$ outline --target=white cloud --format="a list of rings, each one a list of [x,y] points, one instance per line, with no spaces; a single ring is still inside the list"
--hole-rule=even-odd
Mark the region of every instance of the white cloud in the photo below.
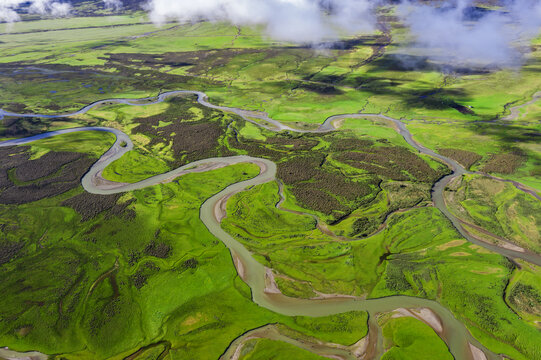
[[[152,21],[160,23],[170,20],[176,20],[180,22],[192,22],[200,20],[221,21],[228,21],[236,25],[261,25],[265,27],[268,35],[277,40],[290,41],[301,43],[313,43],[328,39],[336,39],[339,31],[355,32],[361,30],[373,30],[374,18],[369,0],[327,0],[323,1],[309,0],[205,0],[191,1],[151,0],[147,5]],[[332,9],[331,14],[326,17],[322,10],[322,3],[327,8]]]
[[[17,21],[21,19],[20,18],[18,14],[12,9],[7,7],[2,7],[0,4],[0,22],[12,23]]]
[[[475,21],[463,15],[474,4],[474,0],[447,0],[424,4],[414,0],[403,0],[397,11],[397,15],[409,28],[415,39],[416,53],[448,62],[454,62],[466,65],[474,64],[503,66],[520,64],[521,55],[516,48],[517,40],[529,41],[538,34],[541,23],[541,0],[501,0],[507,3],[507,11],[489,12]],[[258,25],[264,28],[267,35],[276,40],[316,44],[320,42],[337,40],[342,36],[375,30],[377,18],[373,9],[384,0],[148,0],[146,6],[151,20],[158,24],[173,20],[183,23],[203,20],[212,21],[225,21],[238,25]],[[68,0],[0,0],[0,22],[12,22],[20,20],[16,11],[20,5],[30,3],[29,11],[57,17],[70,15],[71,6]],[[102,0],[107,8],[118,10],[122,7],[122,0]]]
[[[539,0],[524,0],[516,1],[508,6],[508,12],[488,12],[475,21],[465,16],[465,11],[473,7],[473,0],[448,1],[445,6],[437,7],[429,5],[420,5],[416,3],[405,3],[398,7],[398,13],[408,27],[415,38],[417,50],[423,55],[447,62],[451,61],[466,65],[484,65],[507,66],[520,64],[520,54],[516,48],[516,42],[521,39],[529,41],[537,34],[541,25],[541,6]],[[534,9],[539,12],[535,14]]]
[[[60,2],[52,0],[32,0],[28,1],[22,0],[0,0],[0,22],[5,22],[9,23],[19,21],[20,17],[16,11],[22,4],[30,3],[28,10],[31,13],[45,15],[49,15],[55,17],[64,17],[69,15],[71,10],[71,4],[68,2]]]
[[[52,2],[49,7],[49,12],[51,16],[56,17],[66,17],[70,15],[71,9],[71,4],[69,3]]]
[[[121,0],[103,0],[104,4],[107,9],[111,9],[116,11],[120,10],[123,6],[123,4]]]
[[[63,17],[68,16],[71,10],[71,4],[66,2],[58,2],[50,0],[33,0],[29,8],[29,12],[38,14],[43,15],[50,15],[54,17]]]
[[[7,23],[18,21],[20,18],[18,14],[17,14],[14,9],[23,1],[17,0],[0,0],[0,21],[5,22],[9,22]]]

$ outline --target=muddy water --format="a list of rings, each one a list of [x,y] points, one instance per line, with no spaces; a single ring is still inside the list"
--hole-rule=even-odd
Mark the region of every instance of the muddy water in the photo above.
[[[401,296],[395,296],[377,299],[339,298],[312,300],[290,298],[278,293],[265,293],[265,267],[254,259],[251,253],[241,244],[222,229],[217,218],[215,207],[223,198],[244,190],[248,187],[275,180],[276,164],[268,160],[244,156],[207,159],[195,162],[169,172],[132,184],[110,183],[101,179],[101,170],[133,148],[133,144],[127,135],[117,129],[101,128],[75,128],[44,134],[28,138],[3,142],[0,146],[21,145],[44,138],[77,131],[108,131],[117,135],[117,141],[93,166],[82,180],[83,187],[89,192],[99,194],[111,194],[140,189],[169,181],[174,178],[190,172],[205,171],[229,165],[245,162],[251,162],[259,165],[262,170],[258,177],[231,185],[203,203],[200,210],[200,218],[210,231],[228,247],[234,257],[238,258],[243,267],[243,278],[251,288],[254,302],[268,309],[284,315],[322,316],[355,310],[368,311],[373,319],[376,313],[393,311],[398,308],[429,308],[441,319],[444,329],[443,337],[455,359],[472,359],[470,343],[482,349],[490,360],[501,358],[489,351],[473,338],[463,324],[456,319],[451,312],[437,302],[420,298]],[[451,180],[468,172],[462,166],[453,160],[435,153],[414,141],[411,134],[400,120],[377,114],[348,114],[329,117],[317,130],[298,130],[282,124],[270,118],[264,113],[213,105],[208,102],[205,93],[194,91],[175,91],[161,94],[156,98],[134,99],[113,99],[100,101],[89,105],[74,113],[58,115],[16,114],[0,110],[0,119],[4,116],[33,117],[67,117],[87,112],[95,106],[112,103],[140,106],[159,103],[171,96],[182,94],[194,94],[198,96],[199,103],[210,108],[235,113],[246,120],[273,131],[287,130],[301,132],[326,132],[335,130],[333,122],[345,118],[364,118],[371,117],[384,119],[392,122],[407,142],[420,152],[441,160],[451,167],[454,173],[443,178],[434,185],[432,194],[435,205],[454,225],[463,236],[470,241],[508,257],[519,257],[541,266],[540,256],[504,249],[481,242],[472,237],[463,229],[461,224],[447,209],[443,200],[443,190]],[[376,357],[382,353],[381,335],[379,336]],[[265,126],[252,119],[264,120]],[[122,148],[121,143],[128,144]]]
[[[50,358],[46,355],[35,351],[29,352],[18,352],[10,350],[6,348],[0,348],[0,359],[13,360],[46,360]]]

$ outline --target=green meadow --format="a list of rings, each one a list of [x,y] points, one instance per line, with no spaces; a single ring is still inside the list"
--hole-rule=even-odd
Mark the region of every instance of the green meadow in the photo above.
[[[245,343],[240,359],[245,360],[262,360],[276,358],[276,354],[280,354],[279,357],[285,359],[314,360],[320,360],[327,359],[327,357],[323,357],[283,342],[266,339],[255,339]]]
[[[516,181],[541,193],[540,101],[521,108],[516,119],[509,119],[511,108],[529,102],[539,89],[539,46],[534,46],[521,70],[442,71],[438,64],[429,61],[414,69],[405,67],[397,56],[410,38],[391,15],[386,21],[389,31],[350,38],[352,46],[331,46],[323,51],[265,38],[262,29],[204,22],[155,26],[139,11],[129,15],[22,21],[0,30],[0,108],[17,113],[64,114],[99,100],[118,98],[138,99],[180,89],[205,91],[213,104],[264,112],[291,127],[313,129],[332,115],[352,113],[382,114],[403,120],[417,142],[462,164],[473,172],[450,184],[445,192],[448,209],[461,220],[482,228],[489,242],[501,237],[534,253],[541,252],[540,201],[501,179]],[[70,118],[28,118],[6,117],[0,120],[0,140],[24,137],[48,131],[83,126],[106,126],[128,133],[135,148],[108,166],[102,176],[109,181],[134,183],[204,158],[244,155],[265,158],[277,163],[277,180],[246,189],[229,198],[221,227],[248,249],[256,260],[272,270],[278,289],[286,296],[307,299],[344,295],[371,299],[403,295],[435,300],[451,311],[480,343],[493,352],[517,360],[541,359],[541,270],[533,264],[507,258],[466,241],[433,204],[430,191],[436,182],[451,171],[445,165],[412,149],[387,120],[372,118],[347,119],[336,122],[337,131],[326,133],[271,132],[231,114],[203,107],[194,96],[182,95],[153,105],[135,106],[107,103]],[[19,351],[37,350],[58,359],[218,359],[236,339],[251,331],[273,323],[289,339],[310,344],[321,342],[350,346],[369,334],[367,312],[351,312],[322,317],[287,317],[254,304],[250,289],[238,275],[229,250],[200,221],[200,207],[207,199],[232,184],[258,176],[259,167],[246,163],[183,176],[169,183],[116,195],[100,196],[86,193],[80,185],[81,176],[116,141],[110,133],[89,131],[62,135],[18,147],[0,148],[0,322],[0,345]],[[383,359],[452,359],[446,345],[434,330],[417,319],[377,315],[385,353]],[[284,341],[256,337],[245,342],[238,359],[322,359],[319,355]]]
[[[253,304],[247,287],[238,277],[227,249],[209,233],[199,219],[199,206],[207,197],[228,185],[256,175],[258,170],[253,164],[239,164],[207,173],[187,175],[174,182],[124,194],[113,198],[110,204],[102,205],[97,195],[87,195],[79,188],[32,203],[1,206],[2,232],[2,276],[7,280],[2,283],[2,293],[11,295],[3,297],[1,317],[10,321],[0,328],[0,342],[19,351],[37,349],[46,353],[63,353],[65,359],[122,358],[143,348],[143,353],[166,349],[170,358],[193,356],[203,359],[217,358],[233,340],[247,330],[271,323],[279,322],[301,333],[328,340],[354,342],[366,335],[366,313],[353,313],[318,320],[307,318],[288,318],[271,313]],[[66,135],[33,143],[29,151],[33,154],[58,146],[62,151],[80,151],[94,156],[100,146],[103,153],[112,142],[108,133],[88,133]],[[92,208],[82,208],[76,205],[82,201]],[[216,307],[215,298],[220,298],[220,306]],[[293,348],[291,353],[304,352]],[[100,134],[101,139],[91,135]]]
[[[470,175],[462,179],[447,192],[447,203],[456,216],[470,224],[477,225],[494,235],[487,235],[489,241],[497,241],[497,237],[503,238],[522,247],[537,253],[541,252],[541,235],[539,231],[541,224],[541,218],[537,209],[540,203],[536,198],[517,189],[511,184],[498,181],[476,175]]]
[[[384,339],[384,346],[388,349],[381,358],[384,360],[415,359],[453,359],[453,357],[449,352],[445,344],[432,328],[419,320],[409,317],[399,317],[386,319],[382,328]]]

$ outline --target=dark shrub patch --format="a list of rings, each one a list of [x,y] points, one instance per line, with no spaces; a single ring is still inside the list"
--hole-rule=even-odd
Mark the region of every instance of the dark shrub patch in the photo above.
[[[72,152],[50,152],[35,160],[28,160],[17,166],[14,174],[17,180],[23,182],[31,182],[51,175],[60,170],[62,166],[77,160],[83,157],[83,154]]]
[[[182,267],[186,269],[193,269],[197,267],[198,266],[198,262],[195,258],[191,258],[183,262]]]
[[[38,159],[29,161],[28,147],[9,147],[0,149],[0,156],[3,160],[0,164],[0,190],[0,203],[7,204],[23,204],[62,194],[79,186],[81,178],[88,170],[95,160],[85,155],[75,153],[51,152]]]
[[[61,205],[70,207],[77,211],[82,217],[82,221],[90,220],[102,212],[113,208],[120,197],[120,194],[110,195],[97,195],[84,192],[69,199],[61,203]]]
[[[421,158],[412,152],[405,148],[399,147],[374,147],[364,152],[359,152],[349,151],[338,155],[338,160],[352,166],[383,177],[391,180],[400,181],[414,180],[422,182],[434,182],[444,174],[433,169]]]
[[[320,83],[312,83],[306,82],[308,83],[300,83],[293,88],[293,90],[298,88],[301,89],[309,91],[314,92],[321,95],[338,95],[343,94],[343,91],[339,89],[334,86]]]
[[[353,224],[352,229],[350,236],[354,236],[365,237],[374,232],[377,228],[378,224],[366,217],[362,217],[357,219],[356,219]]]
[[[510,303],[517,308],[528,313],[537,315],[541,315],[541,294],[537,292],[535,288],[529,285],[517,283],[513,288],[509,297]]]
[[[147,280],[147,276],[140,271],[139,271],[130,277],[133,282],[134,286],[138,289],[140,289],[146,284]]]
[[[305,207],[328,215],[332,215],[336,220],[348,210],[347,206],[341,204],[337,199],[326,193],[316,188],[312,188],[312,184],[307,184],[301,183],[294,186],[291,190],[296,199]]]
[[[318,141],[309,138],[305,136],[297,137],[292,137],[285,135],[281,135],[267,138],[265,143],[275,145],[277,149],[289,151],[305,151],[309,150],[318,144]]]
[[[4,243],[0,243],[0,265],[7,263],[13,259],[14,259],[24,246],[25,245],[21,242],[18,243],[14,242],[8,242]]]
[[[171,246],[164,243],[151,242],[145,247],[144,252],[145,254],[156,257],[161,258],[165,258],[169,257],[171,252],[172,248]]]
[[[297,200],[304,206],[310,209],[321,212],[327,215],[332,215],[335,220],[348,214],[362,203],[368,200],[367,197],[373,198],[379,192],[378,179],[369,179],[364,182],[354,181],[340,174],[331,173],[332,169],[324,169],[325,155],[317,153],[309,156],[299,156],[278,164],[277,176],[290,186],[291,191]]]
[[[319,172],[318,168],[320,168],[325,158],[322,154],[316,154],[312,156],[298,157],[278,164],[277,176],[287,184],[292,184],[298,182],[312,180]]]
[[[523,163],[527,157],[519,150],[518,150],[511,153],[497,154],[491,156],[488,161],[481,170],[484,172],[490,173],[513,174]]]
[[[338,141],[334,141],[331,145],[330,149],[333,151],[339,152],[355,150],[359,150],[372,147],[375,144],[370,140],[363,140],[355,138],[345,138]]]
[[[143,133],[152,138],[149,146],[172,143],[172,149],[175,160],[170,165],[175,168],[197,160],[212,157],[233,155],[228,149],[220,144],[220,139],[225,133],[225,125],[221,124],[224,114],[180,98],[169,99],[169,109],[161,114],[145,118],[136,119],[135,122],[141,124],[132,130],[132,133]],[[198,120],[190,109],[195,107],[202,111],[203,120]],[[171,122],[171,124],[159,127],[160,122]]]
[[[482,159],[482,156],[476,153],[464,150],[448,148],[444,148],[442,149],[438,149],[438,152],[442,155],[450,158],[458,162],[462,165],[467,169],[468,169],[474,164],[478,161]]]

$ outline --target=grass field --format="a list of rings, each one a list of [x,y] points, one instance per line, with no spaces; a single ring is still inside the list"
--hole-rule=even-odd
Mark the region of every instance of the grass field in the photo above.
[[[134,142],[135,148],[104,170],[105,179],[132,183],[204,158],[243,154],[270,159],[278,164],[278,180],[248,189],[230,198],[222,227],[254,253],[256,259],[273,270],[279,289],[288,296],[306,298],[338,294],[377,298],[401,294],[437,300],[451,311],[485,347],[512,359],[541,359],[539,327],[541,312],[540,269],[525,262],[517,264],[464,240],[431,202],[431,185],[450,171],[443,165],[414,151],[388,123],[373,118],[342,120],[338,131],[326,134],[273,133],[230,115],[198,105],[193,96],[180,96],[152,106],[103,105],[77,117],[21,119],[9,117],[0,120],[0,139],[15,138],[58,129],[81,126],[109,126],[126,132]],[[228,249],[208,231],[198,217],[202,202],[228,185],[257,176],[259,169],[254,164],[240,164],[205,173],[187,175],[170,183],[119,195],[97,196],[83,192],[79,179],[115,139],[110,133],[80,132],[52,138],[14,149],[1,149],[0,180],[0,279],[0,345],[22,351],[37,350],[66,359],[217,359],[240,335],[268,324],[275,324],[293,337],[350,345],[367,335],[367,313],[355,312],[317,318],[280,316],[254,304],[247,286],[237,275]],[[502,120],[512,107],[529,101],[539,87],[539,47],[533,47],[530,58],[520,70],[445,71],[431,62],[422,62],[414,69],[406,68],[397,56],[409,40],[403,29],[389,17],[390,33],[365,34],[323,51],[265,39],[260,28],[238,27],[222,23],[166,24],[159,29],[139,14],[20,22],[2,32],[0,70],[0,107],[13,112],[53,114],[69,112],[101,99],[150,97],[167,90],[188,89],[205,91],[215,104],[267,112],[273,118],[297,127],[314,127],[332,115],[347,113],[382,113],[403,120],[418,142],[474,170],[517,181],[540,191],[541,149],[539,145],[539,101],[523,108],[515,121]],[[473,174],[447,191],[449,206],[458,217],[539,253],[539,203],[513,186]],[[417,319],[381,317],[387,359],[446,359],[452,357],[436,333]],[[278,354],[284,359],[320,359],[316,355],[282,341],[255,338],[246,343],[240,359],[267,359]]]
[[[446,345],[430,327],[419,320],[409,317],[401,317],[399,318],[390,318],[386,319],[382,327],[384,339],[384,345],[387,350],[381,360],[424,359],[435,359],[450,360],[454,357],[450,354]]]
[[[497,181],[485,177],[472,175],[463,178],[446,193],[446,200],[455,215],[471,224],[480,226],[498,237],[506,239],[522,247],[538,253],[541,252],[541,217],[539,216],[541,209],[540,203],[536,198],[517,189],[512,184]],[[487,234],[488,241],[499,241],[493,237]]]
[[[302,232],[302,216],[293,214],[275,215],[256,210],[261,202],[258,198],[265,194],[261,188],[255,188],[233,198],[228,204],[228,217],[224,221],[224,227],[258,255],[259,260],[285,278],[277,283],[287,295],[303,297],[315,297],[317,292],[329,294],[340,293],[375,298],[399,294],[425,297],[438,300],[450,308],[459,318],[463,319],[479,340],[491,349],[519,358],[535,357],[539,350],[536,344],[538,335],[536,328],[521,321],[503,300],[507,279],[511,277],[512,266],[499,256],[462,240],[446,219],[435,209],[430,207],[411,210],[391,217],[386,228],[378,234],[360,241],[350,242],[337,241],[317,230],[307,229]],[[270,219],[287,215],[291,230],[285,235],[271,229],[264,232]],[[257,235],[245,232],[235,225],[243,220],[249,208],[250,230],[258,231]],[[268,197],[275,197],[275,192],[267,191]],[[464,302],[466,298],[476,306],[470,306]],[[522,336],[515,337],[518,326]],[[495,338],[504,340],[500,345]],[[236,201],[244,199],[242,203]]]
[[[541,288],[539,285],[538,278],[540,274],[540,269],[538,267],[523,263],[520,264],[524,265],[523,270],[514,272],[506,290],[506,303],[523,318],[527,321],[538,327],[541,320]]]
[[[246,343],[241,354],[240,359],[245,360],[287,359],[312,360],[319,360],[328,359],[326,357],[319,356],[307,351],[286,343],[278,341],[266,339],[254,339]]]
[[[0,342],[18,350],[38,349],[46,353],[64,353],[67,359],[121,358],[142,349],[139,355],[167,352],[171,358],[193,356],[203,359],[217,358],[232,340],[247,330],[271,323],[279,322],[305,335],[340,342],[355,342],[367,334],[366,313],[353,313],[318,319],[281,317],[252,304],[248,287],[237,276],[228,251],[221,243],[210,235],[199,219],[199,205],[209,196],[228,184],[255,176],[259,170],[255,165],[241,164],[206,173],[187,175],[172,183],[116,196],[104,197],[86,194],[79,188],[29,204],[0,205],[2,239],[0,246],[1,271],[6,281],[1,284],[3,296],[1,317],[10,321],[0,328]],[[113,140],[108,133],[74,133],[36,142],[28,150],[31,155],[40,154],[43,158],[47,149],[85,152],[93,156],[106,150]],[[220,306],[216,307],[215,298],[220,298]],[[124,332],[117,332],[119,326],[124,328]],[[293,355],[301,350],[291,349]]]

